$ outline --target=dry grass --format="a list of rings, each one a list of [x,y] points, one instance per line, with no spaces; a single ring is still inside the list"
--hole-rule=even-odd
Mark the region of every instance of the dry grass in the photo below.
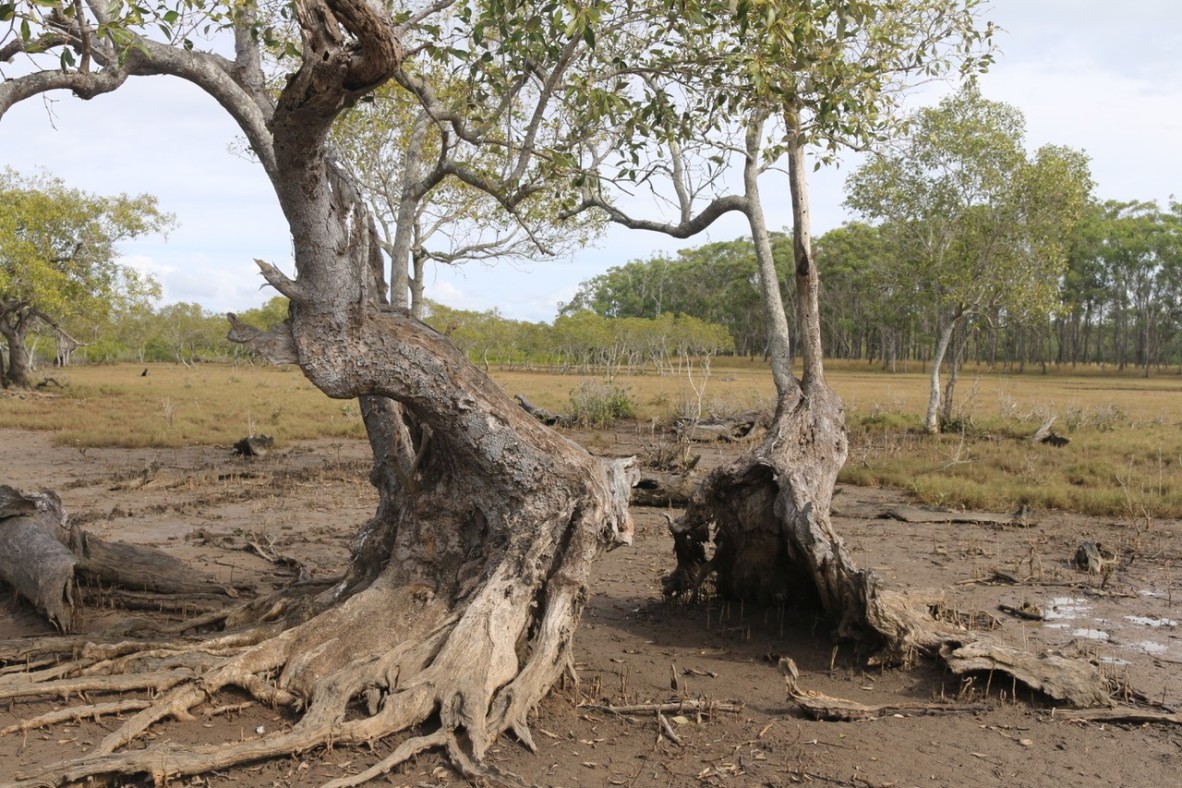
[[[1156,518],[1182,518],[1182,432],[1177,405],[1182,383],[1174,374],[1150,379],[1099,373],[1004,376],[969,369],[957,390],[959,431],[934,438],[920,434],[920,415],[926,402],[926,376],[920,371],[888,375],[862,364],[830,363],[830,380],[846,402],[852,449],[841,482],[902,488],[929,503],[1004,511],[1024,502],[1039,509],[1073,510],[1148,524]],[[154,364],[145,378],[139,366],[77,367],[56,376],[68,385],[49,394],[8,394],[0,399],[0,427],[53,430],[58,444],[82,446],[170,446],[230,443],[250,433],[267,433],[282,441],[318,437],[363,437],[356,403],[326,399],[293,368],[204,365],[193,368]],[[628,392],[640,422],[661,421],[698,408],[715,415],[771,406],[773,387],[764,365],[743,360],[715,361],[709,374],[620,376],[613,381]],[[492,371],[510,394],[520,394],[551,411],[569,412],[571,392],[593,378],[544,372]],[[1072,440],[1063,450],[1031,442],[1027,439],[1050,416],[1056,416],[1055,430]]]
[[[0,427],[54,431],[55,444],[75,446],[148,446],[171,447],[199,444],[230,444],[249,434],[268,434],[280,441],[320,437],[364,437],[364,432],[356,402],[328,399],[292,367],[237,366],[208,364],[191,367],[162,364],[148,366],[149,375],[141,376],[144,367],[127,365],[74,367],[52,373],[64,388],[49,387],[44,394],[11,392],[0,400]]]

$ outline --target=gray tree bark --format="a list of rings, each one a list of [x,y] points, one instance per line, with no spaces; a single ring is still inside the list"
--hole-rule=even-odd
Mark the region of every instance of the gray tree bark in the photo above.
[[[118,87],[129,75],[170,74],[190,80],[211,94],[239,123],[271,179],[294,240],[296,274],[292,278],[260,262],[266,280],[292,301],[288,322],[265,334],[236,323],[230,335],[274,362],[295,363],[329,397],[360,400],[374,457],[372,480],[381,492],[378,511],[355,537],[346,579],[310,599],[292,595],[245,608],[225,622],[247,627],[214,640],[227,656],[218,666],[179,684],[144,671],[141,687],[171,688],[102,742],[84,759],[23,776],[31,785],[146,772],[158,782],[332,742],[360,742],[407,731],[434,717],[440,721],[434,733],[408,736],[391,757],[355,780],[370,779],[428,747],[444,748],[456,766],[472,778],[487,777],[483,753],[506,730],[532,748],[527,714],[572,664],[570,655],[592,560],[600,550],[630,542],[632,529],[627,509],[631,478],[627,462],[604,462],[529,417],[445,338],[397,307],[385,306],[382,278],[374,266],[378,243],[366,210],[326,144],[327,132],[337,113],[393,76],[402,65],[401,41],[385,7],[360,0],[301,0],[294,5],[303,43],[303,63],[273,102],[266,89],[248,8],[239,21],[234,61],[143,40],[123,57],[80,25],[72,34],[87,38],[102,69],[89,73],[46,71],[0,84],[0,114],[13,102],[59,87],[95,94]],[[304,710],[297,725],[257,740],[206,747],[163,745],[140,750],[128,747],[161,718],[180,716],[232,685],[262,701]],[[112,687],[116,676],[99,677],[92,688]],[[369,701],[369,714],[354,715],[358,700]],[[35,691],[55,693],[52,680]]]

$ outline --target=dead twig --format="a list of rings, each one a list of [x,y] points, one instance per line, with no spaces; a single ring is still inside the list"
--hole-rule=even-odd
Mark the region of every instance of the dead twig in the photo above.
[[[676,733],[666,717],[658,710],[656,715],[663,735],[675,744],[679,746],[683,746],[682,740]]]
[[[618,714],[643,714],[652,713],[661,714],[671,712],[692,712],[706,714],[716,712],[739,713],[743,708],[742,704],[694,700],[685,700],[676,702],[626,705],[620,706],[596,704],[580,704],[580,708],[590,709]]]

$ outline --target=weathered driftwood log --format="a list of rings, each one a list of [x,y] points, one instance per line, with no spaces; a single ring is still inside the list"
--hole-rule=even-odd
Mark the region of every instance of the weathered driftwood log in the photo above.
[[[870,520],[875,519],[887,519],[910,523],[941,523],[1027,526],[1031,524],[1030,509],[1023,507],[1011,514],[977,511],[958,511],[924,508],[906,504],[885,505],[854,505],[835,507],[832,512],[833,516]]]
[[[811,690],[802,689],[799,685],[799,673],[794,661],[789,658],[780,658],[779,667],[784,676],[790,698],[807,717],[820,721],[852,722],[870,720],[890,716],[920,716],[973,713],[981,712],[988,708],[986,704],[976,703],[930,703],[908,702],[877,705],[869,705]]]
[[[67,516],[58,496],[52,492],[24,493],[0,484],[0,578],[36,607],[61,631],[71,631],[77,600],[74,590],[74,582],[87,580],[130,590],[178,596],[187,595],[207,604],[211,595],[224,600],[237,594],[161,551],[146,547],[117,542],[107,542],[67,526]]]
[[[1054,432],[1051,427],[1055,420],[1055,416],[1044,422],[1031,438],[1031,442],[1048,444],[1057,448],[1061,448],[1070,443],[1070,439],[1059,435]]]
[[[264,434],[262,435],[251,435],[244,438],[233,444],[232,454],[247,457],[260,457],[264,456],[273,448],[274,442],[273,437]]]
[[[195,571],[182,561],[154,548],[122,542],[108,542],[73,527],[70,533],[69,547],[78,560],[74,571],[81,577],[131,590],[173,595],[204,595],[237,596],[236,592]]]
[[[682,419],[675,426],[675,432],[680,439],[698,442],[732,442],[754,437],[761,429],[765,429],[768,424],[767,414],[752,410],[730,417],[715,417],[699,420]]]
[[[1112,705],[1108,684],[1097,672],[1092,664],[1084,660],[1067,658],[1054,653],[1034,654],[981,638],[958,645],[948,640],[940,649],[941,657],[950,670],[957,675],[978,672],[985,674],[1002,673],[1051,698],[1081,708],[1092,708]]]

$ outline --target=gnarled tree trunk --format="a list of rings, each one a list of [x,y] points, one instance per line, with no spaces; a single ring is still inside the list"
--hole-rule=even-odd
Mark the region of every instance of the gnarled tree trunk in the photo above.
[[[380,272],[375,271],[376,239],[368,213],[325,144],[335,114],[392,76],[401,64],[401,45],[388,12],[363,0],[302,0],[294,6],[303,35],[303,64],[271,106],[245,11],[236,37],[238,61],[223,63],[147,42],[127,57],[136,73],[176,73],[206,88],[239,121],[273,183],[293,235],[297,274],[293,280],[261,261],[264,277],[292,301],[289,320],[266,334],[235,322],[231,336],[272,361],[298,364],[311,381],[332,398],[360,399],[374,458],[373,481],[381,493],[378,511],[354,539],[350,568],[342,581],[311,599],[289,595],[245,608],[224,620],[248,625],[198,645],[145,643],[145,652],[171,654],[132,678],[131,685],[168,690],[79,760],[20,777],[32,784],[73,782],[91,777],[148,773],[158,782],[331,742],[369,741],[438,719],[433,731],[411,737],[372,770],[340,782],[352,785],[383,773],[427,747],[444,747],[456,765],[472,776],[484,774],[483,754],[504,730],[532,747],[526,716],[570,665],[571,642],[585,599],[590,562],[601,549],[630,542],[632,530],[627,507],[631,479],[627,461],[602,462],[527,415],[445,338],[397,307],[384,306]],[[199,747],[164,744],[141,750],[128,747],[159,719],[183,715],[227,687],[239,687],[261,701],[304,710],[295,726],[257,740]],[[76,690],[114,688],[116,676],[92,675]],[[27,694],[56,693],[64,685],[34,676]],[[193,652],[225,655],[192,673]],[[119,661],[134,670],[132,656]]]
[[[748,217],[759,264],[760,284],[771,333],[769,340],[772,370],[777,390],[777,406],[771,427],[759,445],[727,466],[715,470],[696,493],[682,518],[672,526],[678,567],[665,581],[666,593],[678,594],[694,590],[713,572],[719,594],[769,603],[790,602],[818,608],[835,620],[839,633],[878,640],[876,630],[867,624],[863,595],[868,581],[848,557],[841,540],[831,526],[829,513],[834,484],[848,452],[843,405],[824,379],[818,301],[819,279],[810,247],[807,193],[804,183],[803,152],[799,145],[790,145],[789,160],[794,216],[794,253],[803,373],[799,379],[792,373],[787,322],[772,258],[770,237],[763,218],[757,180],[761,124],[758,119],[749,126],[745,175]],[[798,139],[798,119],[789,117],[792,140]]]

